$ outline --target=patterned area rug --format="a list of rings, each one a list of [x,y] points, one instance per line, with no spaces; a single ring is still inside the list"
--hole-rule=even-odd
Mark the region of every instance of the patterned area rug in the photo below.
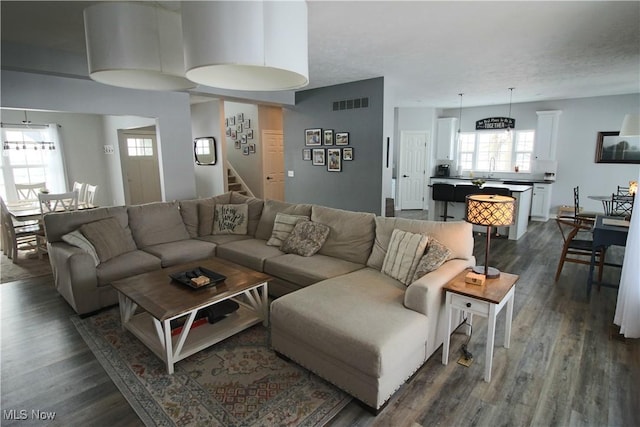
[[[130,333],[121,329],[119,311],[115,308],[85,319],[73,316],[71,320],[116,385],[146,425],[171,426],[322,426],[348,404],[352,398],[313,374],[276,356],[269,346],[268,329],[259,324],[177,363],[174,375],[167,375],[165,364]]]

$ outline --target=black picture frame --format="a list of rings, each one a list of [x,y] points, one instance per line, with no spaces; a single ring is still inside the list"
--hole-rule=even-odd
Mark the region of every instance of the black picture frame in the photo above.
[[[318,128],[313,128],[315,129],[306,129],[305,132],[305,145],[308,146],[318,146],[322,144],[322,129]]]
[[[315,148],[313,149],[312,150],[312,164],[322,166],[326,164],[326,160],[325,149],[321,148],[319,149]]]
[[[311,153],[311,149],[307,148],[303,149],[302,150],[302,160],[305,161],[311,161],[312,159]]]
[[[329,146],[334,145],[334,130],[332,129],[325,129],[323,132],[323,144]]]
[[[346,147],[342,149],[342,160],[345,161],[353,161],[353,147]]]
[[[620,137],[618,132],[598,132],[596,144],[595,163],[639,164],[640,164],[640,136],[634,136]]]
[[[342,169],[342,150],[339,148],[328,148],[327,151],[327,171],[332,172],[340,172]]]
[[[349,144],[349,132],[336,132],[335,135],[335,145],[343,146]]]

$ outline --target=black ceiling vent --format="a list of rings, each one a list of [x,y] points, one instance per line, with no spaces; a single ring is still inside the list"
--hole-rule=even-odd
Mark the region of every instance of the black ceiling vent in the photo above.
[[[363,108],[368,108],[369,102],[368,96],[363,98],[359,98],[339,101],[335,101],[332,103],[333,107],[333,111],[345,110]]]

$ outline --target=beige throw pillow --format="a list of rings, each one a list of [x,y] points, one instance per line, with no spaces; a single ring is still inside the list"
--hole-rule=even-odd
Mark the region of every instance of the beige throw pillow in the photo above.
[[[329,226],[320,223],[309,221],[300,221],[294,228],[288,237],[281,246],[281,250],[286,253],[290,253],[308,257],[313,255],[319,251],[325,242],[329,234],[330,230]]]
[[[266,244],[270,246],[275,246],[280,247],[282,244],[288,237],[298,223],[302,221],[308,221],[310,217],[298,215],[291,215],[283,213],[277,213],[274,221],[273,230],[270,238]]]
[[[75,230],[60,237],[65,242],[71,245],[79,248],[83,250],[89,254],[93,258],[95,267],[101,262],[98,256],[95,248],[87,238],[78,230]]]
[[[430,236],[428,247],[425,254],[421,258],[416,268],[412,281],[414,281],[426,274],[437,269],[448,260],[453,258],[452,252],[445,246],[437,240]]]
[[[216,204],[213,228],[213,235],[229,234],[247,235],[248,218],[248,205],[244,204]]]
[[[134,241],[130,234],[123,228],[115,217],[110,217],[105,219],[84,224],[80,227],[80,231],[95,248],[97,255],[101,262],[105,262],[117,256],[137,249]]]
[[[399,281],[408,286],[412,282],[418,263],[423,255],[429,241],[428,236],[404,231],[394,228],[389,244],[382,268],[383,273]]]

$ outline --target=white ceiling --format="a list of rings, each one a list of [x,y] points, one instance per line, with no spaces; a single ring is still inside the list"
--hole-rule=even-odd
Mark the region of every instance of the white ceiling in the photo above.
[[[509,87],[514,87],[513,103],[558,99],[636,93],[640,93],[640,1],[549,1],[446,2],[426,1],[313,1],[309,4],[309,52],[310,88],[314,88],[383,76],[394,94],[393,106],[459,107],[461,91],[464,107],[509,103]],[[39,2],[2,0],[2,40],[47,47],[85,54],[82,10],[92,2]],[[238,17],[238,34],[229,34],[229,43],[242,34],[242,17]],[[179,10],[179,2],[161,2],[171,9]]]

